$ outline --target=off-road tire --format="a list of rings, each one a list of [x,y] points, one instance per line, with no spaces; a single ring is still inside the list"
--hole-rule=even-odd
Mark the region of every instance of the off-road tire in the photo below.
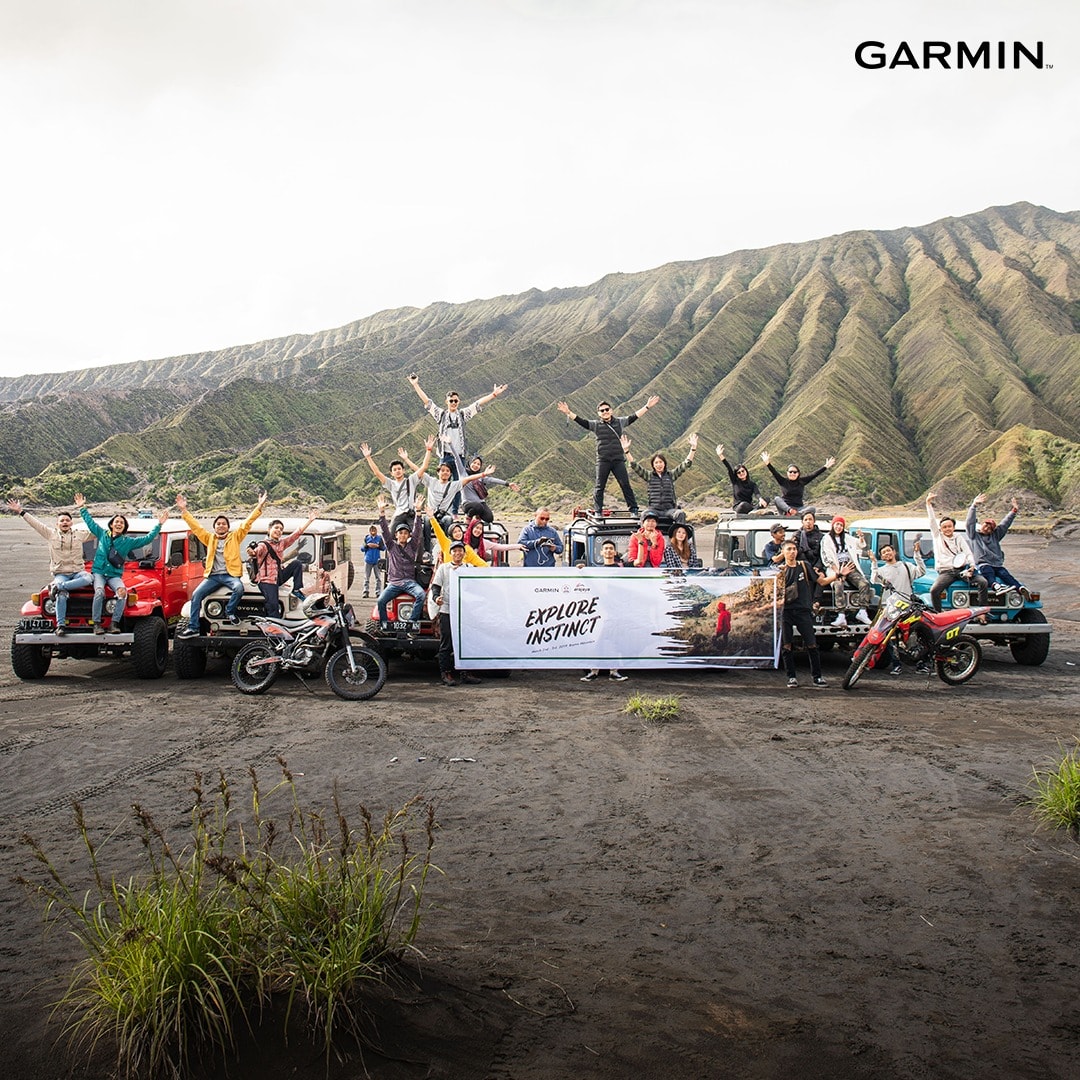
[[[182,679],[193,679],[200,678],[205,674],[208,658],[206,649],[186,638],[180,636],[182,631],[187,628],[188,623],[185,619],[177,625],[173,643],[173,653],[174,667],[177,678]]]
[[[248,643],[240,649],[234,658],[230,670],[231,679],[235,687],[243,693],[251,695],[265,693],[276,680],[280,672],[280,666],[276,664],[262,666],[252,669],[247,668],[248,663],[255,659],[275,655],[274,649],[268,642],[260,640]]]
[[[166,670],[168,655],[168,635],[165,621],[156,615],[135,619],[133,629],[132,659],[136,676],[141,679],[161,678]]]
[[[982,650],[978,640],[962,634],[950,647],[950,655],[944,660],[940,659],[935,662],[936,673],[941,680],[949,685],[960,685],[974,676],[978,670],[982,660]]]
[[[16,644],[13,637],[11,651],[11,659],[13,672],[19,678],[25,681],[34,680],[44,677],[50,666],[52,657],[51,652],[47,652],[43,646],[36,645]],[[21,624],[16,629],[15,633],[23,632]]]
[[[338,696],[346,700],[367,700],[378,694],[385,684],[387,676],[386,666],[380,655],[374,650],[352,645],[352,653],[358,669],[354,674],[350,669],[348,651],[343,647],[329,657],[324,672],[325,681],[331,690]]]
[[[1026,666],[1039,666],[1046,660],[1049,652],[1050,634],[1039,634],[1026,636],[1010,643],[1010,650],[1014,659],[1018,664]],[[1015,622],[1019,624],[1045,625],[1047,620],[1043,612],[1037,609],[1026,609],[1020,611]]]
[[[874,645],[864,642],[856,648],[852,661],[847,670],[841,684],[844,690],[850,690],[855,686],[861,676],[871,665],[875,657],[876,650]]]

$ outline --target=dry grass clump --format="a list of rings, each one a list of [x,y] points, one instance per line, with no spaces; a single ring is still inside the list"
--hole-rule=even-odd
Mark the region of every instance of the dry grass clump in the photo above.
[[[647,721],[662,722],[676,719],[679,715],[680,701],[679,695],[673,695],[657,697],[637,693],[630,696],[623,711],[629,714],[636,715]]]
[[[1036,818],[1042,823],[1054,828],[1068,828],[1075,832],[1080,830],[1080,740],[1071,751],[1063,752],[1059,761],[1044,769],[1033,768],[1033,777],[1031,783],[1035,793],[1031,801]]]

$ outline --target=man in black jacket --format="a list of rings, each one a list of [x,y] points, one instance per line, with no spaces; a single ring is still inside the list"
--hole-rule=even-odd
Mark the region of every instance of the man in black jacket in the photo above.
[[[652,395],[642,408],[628,416],[614,417],[611,404],[602,400],[597,407],[598,419],[594,421],[586,420],[573,413],[565,401],[558,402],[557,407],[566,417],[596,435],[597,445],[596,479],[594,493],[594,512],[598,517],[602,514],[604,494],[608,477],[614,475],[619,484],[630,513],[636,517],[639,513],[636,498],[630,484],[621,438],[626,427],[640,418],[661,400],[658,395]]]

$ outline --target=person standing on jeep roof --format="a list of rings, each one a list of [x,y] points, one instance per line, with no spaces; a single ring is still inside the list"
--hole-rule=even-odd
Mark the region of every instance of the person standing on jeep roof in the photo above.
[[[502,395],[508,388],[506,384],[495,384],[491,393],[462,408],[460,406],[460,396],[457,391],[449,391],[446,396],[446,408],[438,407],[420,387],[417,374],[408,375],[409,382],[438,426],[438,438],[441,462],[451,467],[451,479],[457,480],[462,476],[458,471],[457,458],[463,461],[467,458],[466,423],[476,415],[480,409]],[[458,513],[461,493],[460,488],[453,500],[452,513]]]
[[[386,547],[388,585],[379,596],[377,602],[380,625],[383,630],[389,629],[388,605],[391,600],[405,592],[414,598],[410,619],[418,622],[424,614],[425,590],[415,578],[417,562],[423,538],[423,531],[418,516],[423,511],[424,497],[422,493],[417,495],[414,510],[414,520],[411,525],[403,522],[396,525],[395,534],[391,535],[386,522],[387,499],[381,492],[378,497],[379,523]]]
[[[47,541],[50,563],[50,572],[54,575],[50,590],[56,601],[56,634],[63,636],[66,632],[66,616],[69,592],[88,587],[93,583],[92,574],[86,570],[81,546],[92,535],[84,527],[74,528],[72,515],[66,511],[58,512],[56,528],[47,526],[24,508],[18,499],[9,499],[7,503],[9,510],[21,517]]]
[[[593,433],[596,438],[596,472],[593,503],[596,516],[602,515],[605,488],[609,476],[614,475],[620,487],[630,513],[636,517],[639,513],[636,497],[630,484],[627,471],[626,460],[621,441],[625,428],[644,416],[646,412],[660,401],[659,395],[652,395],[643,407],[627,416],[615,417],[610,403],[602,400],[597,407],[598,420],[586,420],[574,413],[565,401],[558,401],[557,407],[567,418]]]
[[[212,533],[200,525],[189,512],[186,497],[178,492],[175,503],[181,511],[181,516],[193,533],[207,548],[203,581],[191,596],[188,626],[179,634],[183,637],[192,637],[200,634],[200,618],[202,601],[217,588],[228,588],[232,591],[225,610],[226,622],[236,625],[239,621],[236,614],[243,593],[241,545],[268,500],[268,493],[263,491],[256,506],[241,525],[231,530],[229,518],[222,514],[214,518]]]
[[[411,474],[406,473],[405,464],[409,459],[404,449],[399,447],[398,452],[399,458],[391,462],[389,478],[379,469],[372,458],[370,446],[365,442],[360,447],[364,458],[372,472],[388,492],[395,509],[395,514],[391,527],[391,532],[396,532],[397,526],[403,522],[407,524],[411,523],[414,512],[414,502],[421,483],[421,479],[429,464],[435,445],[435,436],[429,436],[425,441],[425,455],[420,465],[415,467]]]
[[[808,512],[816,512],[816,506],[804,506],[805,492],[806,486],[835,464],[835,458],[830,456],[826,460],[822,468],[807,476],[803,476],[799,467],[793,464],[789,464],[786,471],[786,476],[782,476],[770,463],[770,455],[768,451],[762,451],[761,458],[779,485],[781,494],[774,498],[774,504],[781,513],[790,516]]]
[[[761,494],[757,484],[751,479],[746,464],[740,463],[733,468],[726,458],[724,443],[716,446],[716,453],[725,466],[732,486],[733,503],[732,508],[736,514],[744,515],[751,513],[757,503],[759,508],[767,508],[768,504]]]
[[[267,616],[278,619],[283,612],[279,592],[281,584],[291,582],[291,594],[301,601],[306,598],[302,588],[304,564],[298,559],[294,559],[286,566],[284,562],[287,551],[315,520],[318,514],[313,510],[306,522],[290,536],[282,538],[284,523],[278,518],[270,522],[266,539],[254,546],[253,558],[256,572],[253,580],[263,594]]]
[[[103,619],[106,585],[113,590],[115,602],[110,621],[109,633],[121,633],[121,623],[125,608],[128,594],[122,575],[125,562],[132,551],[151,544],[170,515],[167,509],[158,516],[158,523],[146,534],[128,537],[128,520],[124,515],[116,514],[110,520],[107,528],[103,528],[94,521],[86,507],[83,493],[75,493],[74,504],[79,510],[85,524],[98,541],[92,565],[94,592],[92,604],[92,619],[95,635],[104,634]]]

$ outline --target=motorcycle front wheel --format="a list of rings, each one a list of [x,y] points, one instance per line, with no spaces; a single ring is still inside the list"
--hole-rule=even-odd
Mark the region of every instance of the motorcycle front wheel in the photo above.
[[[864,641],[856,649],[853,655],[852,661],[847,670],[841,684],[843,689],[848,690],[852,689],[865,671],[872,665],[876,658],[876,650],[874,645]]]
[[[937,658],[935,663],[937,676],[948,685],[959,685],[971,679],[979,668],[982,657],[982,649],[978,641],[968,636],[961,636],[950,647],[948,653]]]
[[[265,692],[277,679],[280,669],[280,664],[256,664],[256,662],[275,656],[273,648],[266,641],[254,641],[241,648],[234,658],[231,668],[231,679],[234,686],[243,693],[253,695]]]
[[[331,655],[326,664],[324,675],[327,685],[338,696],[346,700],[366,700],[375,696],[385,685],[387,674],[385,662],[377,652],[354,644],[351,649],[355,665],[355,670],[350,665],[348,650],[343,647]]]

